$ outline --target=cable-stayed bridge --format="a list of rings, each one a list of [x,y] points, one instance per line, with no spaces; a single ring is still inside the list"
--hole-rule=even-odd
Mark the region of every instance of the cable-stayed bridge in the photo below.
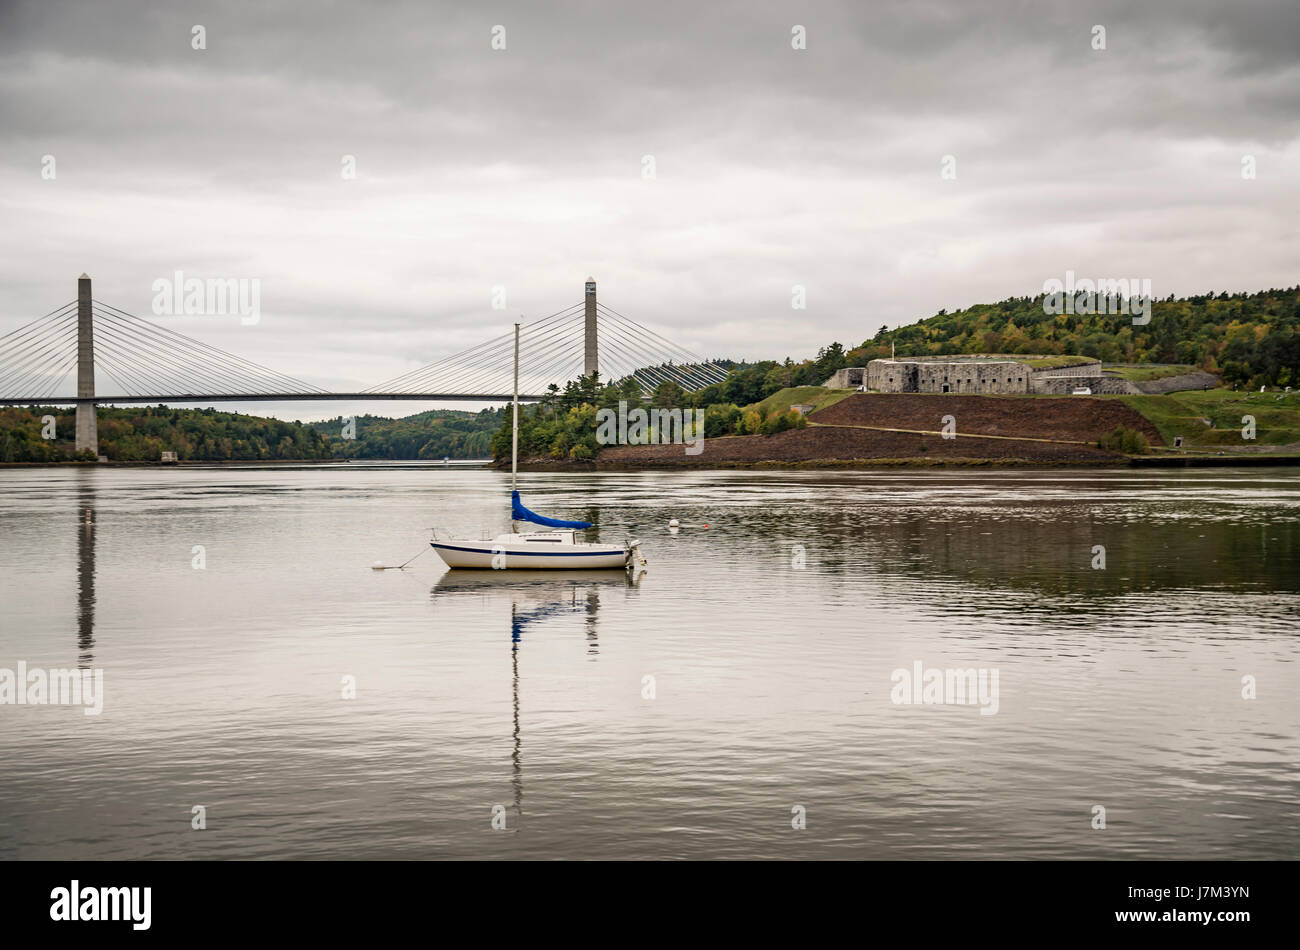
[[[358,392],[332,392],[231,354],[93,298],[90,277],[81,275],[77,299],[0,337],[0,405],[49,405],[74,403],[77,407],[76,450],[98,452],[95,404],[253,401],[402,400],[502,402],[514,398],[514,332],[510,332]],[[598,372],[605,381],[635,380],[645,393],[668,381],[691,391],[725,380],[727,371],[597,301],[595,281],[588,279],[581,302],[520,326],[519,399],[532,402],[544,398],[550,388]]]

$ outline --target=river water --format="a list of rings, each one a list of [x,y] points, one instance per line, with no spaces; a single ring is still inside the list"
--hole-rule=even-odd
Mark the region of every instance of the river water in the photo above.
[[[102,713],[67,705],[0,705],[0,858],[1296,858],[1300,837],[1300,475],[1295,470],[1093,471],[664,472],[521,475],[524,504],[547,514],[596,520],[602,541],[638,536],[650,566],[633,580],[619,571],[568,575],[447,572],[426,545],[431,526],[476,538],[505,528],[509,476],[465,466],[336,464],[307,466],[0,470],[0,668],[103,670]],[[929,704],[901,680],[919,669],[984,671],[988,692]],[[373,561],[396,564],[419,554],[405,571],[371,571]]]

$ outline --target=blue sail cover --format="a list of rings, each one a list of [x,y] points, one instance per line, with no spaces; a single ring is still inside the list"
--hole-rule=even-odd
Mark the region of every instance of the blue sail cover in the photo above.
[[[526,508],[521,504],[518,490],[512,492],[512,519],[530,522],[550,527],[561,528],[588,529],[592,527],[591,523],[580,521],[568,521],[546,517],[535,513]]]

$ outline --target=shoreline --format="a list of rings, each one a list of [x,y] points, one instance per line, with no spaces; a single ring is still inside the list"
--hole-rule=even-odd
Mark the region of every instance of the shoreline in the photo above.
[[[933,458],[919,457],[852,459],[762,460],[723,460],[708,462],[642,460],[520,460],[520,472],[597,472],[744,470],[855,470],[911,468],[916,469],[1053,469],[1086,468],[1095,469],[1289,467],[1300,467],[1300,455],[1274,455],[1258,453],[1248,455],[1178,456],[1162,455],[1117,457],[1101,459],[1041,460],[1014,458]],[[491,460],[454,460],[452,465],[420,459],[383,459],[361,460],[324,459],[228,460],[169,462],[128,461],[88,462],[0,462],[0,469],[36,468],[181,468],[202,466],[221,467],[262,467],[284,465],[311,465],[349,462],[367,464],[396,464],[422,462],[431,468],[480,467],[507,471],[510,463]]]
[[[1277,455],[1254,454],[1247,456],[1137,456],[1090,460],[1040,460],[1005,458],[907,458],[780,460],[728,460],[709,463],[679,462],[584,461],[540,460],[520,461],[520,472],[543,472],[757,470],[844,470],[893,469],[1060,469],[1083,468],[1097,469],[1251,467],[1300,467],[1300,455]],[[509,470],[507,462],[488,466],[500,470]]]

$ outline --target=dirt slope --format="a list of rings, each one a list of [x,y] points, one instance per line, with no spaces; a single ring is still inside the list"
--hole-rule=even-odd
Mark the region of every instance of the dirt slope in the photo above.
[[[1122,426],[1143,432],[1151,445],[1164,445],[1154,426],[1143,416],[1117,400],[1082,397],[1039,398],[941,394],[883,394],[866,393],[854,395],[809,416],[810,421],[825,424],[877,426],[906,429],[941,430],[943,416],[952,415],[956,421],[957,433],[1026,437],[1095,443],[1100,436]]]
[[[827,426],[811,426],[770,436],[739,436],[705,439],[700,455],[686,455],[682,445],[611,446],[601,451],[597,465],[672,466],[705,466],[771,462],[797,462],[913,459],[932,462],[982,460],[1062,463],[1114,461],[1123,457],[1099,450],[1093,445],[1076,445],[996,439],[959,438],[951,441],[936,435],[921,435]]]

